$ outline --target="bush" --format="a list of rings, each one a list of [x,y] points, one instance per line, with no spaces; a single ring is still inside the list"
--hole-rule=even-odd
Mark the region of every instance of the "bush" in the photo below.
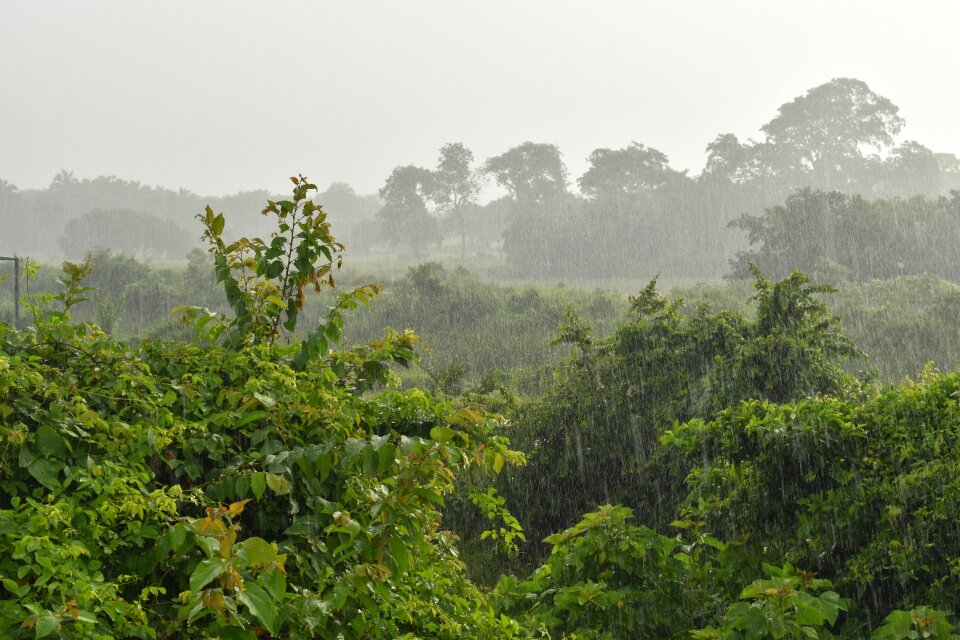
[[[116,341],[91,324],[72,324],[67,311],[82,299],[88,266],[67,265],[63,292],[33,296],[36,326],[22,333],[0,324],[0,583],[6,594],[0,602],[0,636],[12,638],[227,638],[512,637],[517,624],[494,614],[484,595],[466,579],[451,535],[440,528],[440,510],[456,476],[472,468],[492,475],[515,456],[492,432],[497,418],[475,408],[439,402],[417,390],[401,392],[384,389],[390,363],[412,359],[413,334],[391,334],[377,344],[347,352],[330,350],[339,307],[323,320],[324,343],[312,335],[308,346],[268,340],[283,308],[272,301],[270,257],[261,278],[239,281],[232,276],[231,248],[216,242],[223,225],[212,215],[211,242],[234,308],[244,313],[227,319],[197,311],[198,324],[221,326],[222,345],[146,342],[136,347]],[[309,274],[333,246],[322,226],[322,211],[313,211],[316,222],[299,227],[308,237],[290,241],[300,274]],[[301,178],[294,201],[277,203],[281,220],[305,221],[300,205],[311,185]],[[303,239],[319,242],[309,264],[295,245]],[[297,301],[296,289],[276,288],[289,300]]]

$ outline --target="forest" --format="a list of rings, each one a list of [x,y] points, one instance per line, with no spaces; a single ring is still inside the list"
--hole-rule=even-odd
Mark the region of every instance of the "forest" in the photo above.
[[[638,142],[594,150],[574,192],[558,146],[526,142],[479,163],[461,142],[442,146],[435,168],[398,165],[375,195],[335,182],[324,190],[298,174],[285,196],[255,190],[215,199],[112,177],[79,179],[62,170],[47,189],[21,190],[0,179],[0,254],[22,257],[21,274],[0,263],[0,638],[19,638],[562,639],[960,638],[960,253],[960,159],[898,137],[905,124],[897,106],[858,80],[839,77],[782,105],[757,141],[717,135],[700,175],[673,170],[665,154]],[[8,295],[16,275],[22,298]]]
[[[836,279],[861,280],[927,272],[955,279],[951,264],[930,264],[930,260],[953,260],[949,249],[957,237],[957,201],[949,194],[960,187],[960,159],[900,136],[906,124],[894,102],[873,92],[864,81],[838,77],[782,105],[771,120],[759,126],[764,139],[741,141],[733,134],[720,134],[706,145],[707,162],[696,177],[671,168],[667,154],[636,141],[617,149],[597,148],[588,156],[589,168],[572,183],[560,149],[554,144],[526,141],[481,162],[462,142],[442,145],[435,167],[399,165],[386,177],[378,194],[359,194],[347,183],[333,182],[317,198],[355,259],[393,265],[450,260],[501,279],[546,282],[663,276],[699,279],[727,275],[729,261],[737,259],[741,278],[750,260],[778,274],[795,267]],[[49,255],[80,259],[90,251],[108,249],[148,260],[182,260],[188,246],[196,243],[191,218],[207,205],[230,216],[238,235],[265,235],[273,231],[258,212],[264,200],[282,198],[261,190],[211,198],[108,176],[81,179],[62,169],[45,189],[21,190],[0,177],[0,254]],[[802,226],[805,245],[788,248],[801,255],[784,255],[780,242]],[[942,242],[927,252],[924,241]]]

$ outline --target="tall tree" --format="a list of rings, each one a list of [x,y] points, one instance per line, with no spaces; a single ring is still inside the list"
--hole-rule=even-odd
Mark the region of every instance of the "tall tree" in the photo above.
[[[935,154],[928,148],[914,140],[907,140],[897,146],[883,164],[884,172],[881,192],[888,196],[910,197],[922,194],[939,194],[942,190],[941,166]]]
[[[934,156],[937,161],[940,170],[941,188],[948,192],[960,189],[960,158],[953,154],[947,153],[935,153]]]
[[[873,92],[865,82],[849,78],[838,78],[810,90],[805,94],[781,106],[776,117],[762,127],[768,143],[777,150],[776,158],[781,172],[803,181],[795,186],[811,185],[826,188],[848,190],[851,186],[851,179],[860,173],[865,155],[871,151],[879,153],[891,147],[905,121],[898,115],[899,108],[888,99]]]
[[[358,195],[352,186],[344,182],[332,182],[324,192],[317,195],[315,201],[323,207],[334,224],[340,222],[348,224],[363,220],[372,219],[380,208],[380,204],[376,195]]]
[[[461,257],[465,254],[466,244],[466,220],[467,212],[475,208],[476,200],[480,185],[480,176],[473,166],[474,154],[461,143],[448,143],[441,148],[436,171],[433,171],[430,197],[436,204],[440,212],[456,223],[461,241]]]
[[[562,160],[560,151],[556,145],[530,142],[528,141],[500,155],[488,159],[483,168],[484,173],[493,177],[498,184],[506,189],[522,213],[538,212],[543,213],[559,208],[568,194],[567,187],[567,170]]]
[[[50,191],[63,191],[68,189],[79,182],[74,176],[74,172],[62,169],[53,177],[50,187]]]
[[[588,158],[591,167],[578,179],[578,186],[585,195],[595,198],[621,199],[645,192],[660,189],[684,175],[670,168],[668,157],[660,151],[633,141],[629,146],[615,150],[600,148],[593,151]]]
[[[732,133],[718,135],[706,148],[707,154],[707,162],[699,181],[708,184],[719,183],[723,185],[745,185],[755,183],[764,179],[773,177],[773,171],[763,159],[770,154],[764,153],[766,144],[749,141],[743,143]]]
[[[387,242],[394,245],[406,245],[416,257],[422,255],[424,248],[440,241],[439,229],[436,218],[429,213],[426,203],[426,198],[432,186],[433,178],[431,171],[411,165],[395,167],[379,194],[385,203],[377,215],[383,224]]]

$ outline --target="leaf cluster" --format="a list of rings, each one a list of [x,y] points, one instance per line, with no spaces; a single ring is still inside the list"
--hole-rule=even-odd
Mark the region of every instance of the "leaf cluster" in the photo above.
[[[223,344],[145,341],[136,346],[117,341],[92,324],[72,322],[67,312],[83,293],[84,266],[67,265],[63,293],[34,299],[35,325],[26,332],[0,325],[0,636],[12,638],[366,638],[372,637],[509,638],[519,631],[515,622],[495,614],[485,595],[467,580],[451,534],[440,527],[441,510],[458,474],[494,477],[507,462],[519,459],[494,432],[500,419],[477,408],[439,401],[418,390],[387,390],[390,365],[414,360],[414,334],[388,334],[384,339],[350,351],[315,350],[304,368],[277,339],[293,315],[280,303],[296,302],[306,287],[330,286],[326,249],[334,248],[317,209],[306,212],[308,183],[300,180],[290,205],[275,203],[279,221],[287,221],[287,252],[277,255],[257,239],[221,247],[222,217],[212,216],[207,229],[224,282],[234,290],[234,319],[225,323]],[[320,255],[323,266],[307,274],[309,263]],[[350,296],[340,299],[344,309],[357,302]],[[278,259],[285,271],[274,277]]]

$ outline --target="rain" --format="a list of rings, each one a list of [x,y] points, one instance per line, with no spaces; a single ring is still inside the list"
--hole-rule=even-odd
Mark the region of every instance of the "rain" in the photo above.
[[[960,10],[946,2],[739,3],[587,1],[190,3],[8,3],[0,13],[0,442],[0,638],[326,638],[573,639],[960,638],[960,126],[957,87],[941,72],[960,65],[953,37]]]

